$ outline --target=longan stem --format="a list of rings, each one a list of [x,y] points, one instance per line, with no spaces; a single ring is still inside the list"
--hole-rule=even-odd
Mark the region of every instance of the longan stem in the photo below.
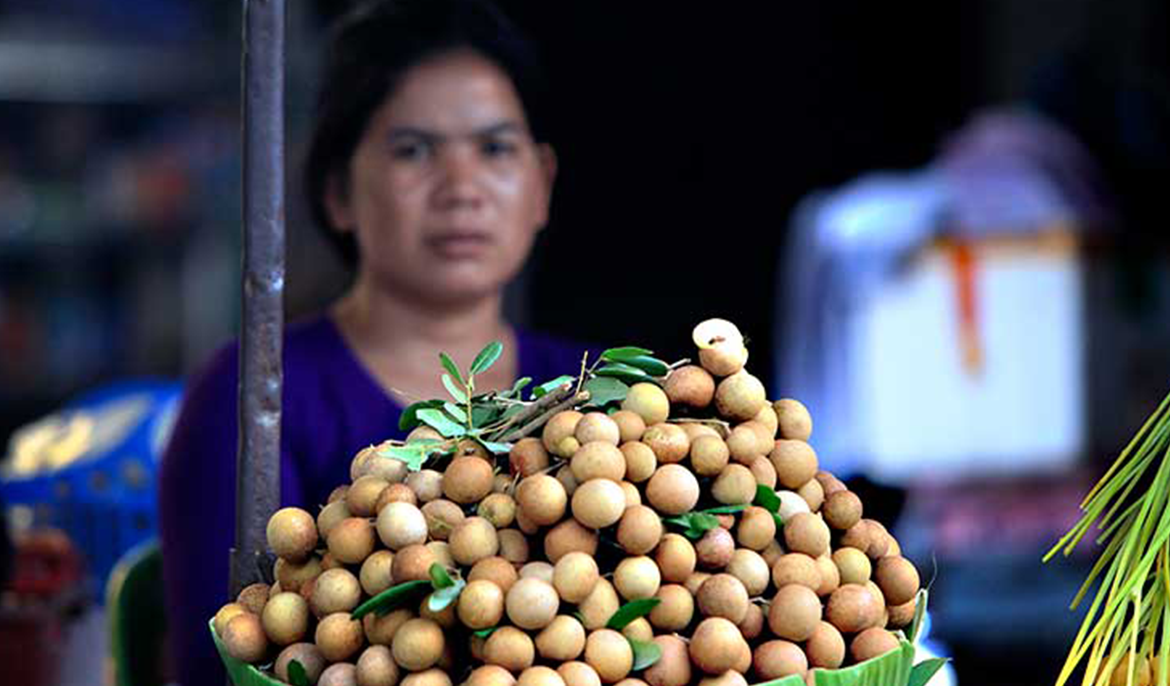
[[[584,390],[571,397],[555,405],[531,421],[501,437],[499,442],[510,442],[527,436],[546,423],[553,416],[562,411],[572,409],[577,405],[586,402],[590,397],[589,391]]]
[[[572,393],[572,383],[566,382],[535,401],[511,417],[497,429],[493,430],[493,441],[507,442],[515,439],[511,438],[515,431],[505,433],[509,428],[534,416],[551,406],[559,403]],[[520,437],[528,434],[524,433]]]

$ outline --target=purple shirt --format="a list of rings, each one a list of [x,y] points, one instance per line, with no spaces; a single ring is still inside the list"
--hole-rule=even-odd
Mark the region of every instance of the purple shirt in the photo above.
[[[190,383],[161,468],[159,500],[161,533],[170,651],[177,681],[187,686],[224,684],[225,674],[208,633],[207,622],[228,600],[229,550],[234,538],[235,478],[238,415],[238,346],[234,344],[222,348]],[[349,483],[350,461],[360,448],[404,435],[397,429],[401,408],[360,363],[330,318],[320,316],[288,327],[284,336],[281,453],[281,505],[302,507],[315,514],[336,486]],[[519,329],[516,334],[519,376],[533,377],[535,384],[579,371],[584,346]],[[441,373],[436,350],[435,373]]]

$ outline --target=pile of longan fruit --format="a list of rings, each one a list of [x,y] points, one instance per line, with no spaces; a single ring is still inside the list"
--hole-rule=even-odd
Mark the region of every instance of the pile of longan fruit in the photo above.
[[[505,459],[468,440],[441,467],[410,471],[404,462],[378,455],[378,445],[363,450],[353,459],[351,485],[338,487],[316,517],[296,507],[279,510],[268,523],[268,543],[277,557],[273,585],[251,585],[213,619],[216,633],[233,657],[257,665],[271,664],[276,677],[288,682],[291,661],[299,663],[309,683],[325,686],[514,686],[743,686],[795,674],[814,684],[816,670],[853,665],[900,647],[896,630],[911,623],[921,580],[883,525],[863,517],[862,501],[832,474],[819,470],[808,410],[796,400],[768,401],[763,384],[746,370],[747,347],[733,323],[710,319],[694,329],[698,364],[675,365],[659,383],[635,383],[616,411],[563,410],[547,421],[541,433],[516,441]],[[436,562],[465,584],[457,598],[438,612],[421,596],[402,608],[352,618],[358,605],[400,583],[428,579]],[[607,626],[623,604],[654,598],[632,622]],[[440,437],[436,431],[421,425],[406,440]]]

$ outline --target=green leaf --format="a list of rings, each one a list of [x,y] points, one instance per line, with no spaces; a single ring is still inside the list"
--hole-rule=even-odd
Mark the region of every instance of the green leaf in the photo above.
[[[482,349],[478,354],[472,363],[470,370],[470,375],[474,375],[482,373],[491,367],[500,356],[503,350],[503,344],[498,341],[493,341]]]
[[[291,686],[311,686],[310,682],[304,667],[298,660],[292,659],[288,664],[287,670]]]
[[[378,454],[385,457],[398,460],[406,463],[410,471],[419,471],[426,459],[432,451],[433,444],[437,442],[432,439],[426,443],[420,441],[411,443],[405,446],[391,446],[381,450]]]
[[[627,346],[608,349],[601,354],[602,359],[608,361],[620,362],[644,356],[652,355],[653,351],[639,347]]]
[[[778,513],[781,506],[781,499],[773,489],[763,484],[757,485],[757,494],[753,503],[773,513]]]
[[[514,445],[510,443],[506,443],[486,441],[479,441],[487,450],[494,454],[505,454],[509,453]]]
[[[610,363],[600,368],[593,373],[598,376],[617,378],[628,383],[637,383],[652,380],[652,377],[641,369],[622,363]]]
[[[771,514],[778,532],[782,530],[784,526],[784,521],[782,517],[776,512],[772,512]]]
[[[443,367],[453,378],[458,380],[462,385],[466,386],[467,382],[460,371],[458,367],[450,357],[445,352],[440,352],[440,360]]]
[[[667,363],[654,357],[646,356],[640,356],[631,358],[622,361],[623,363],[639,369],[655,377],[665,377],[669,371],[669,367]]]
[[[426,408],[418,411],[417,415],[420,420],[438,431],[444,436],[449,438],[464,435],[467,429],[454,421],[439,409],[433,408]]]
[[[694,539],[701,538],[707,531],[720,526],[719,519],[715,515],[702,512],[690,512],[679,516],[663,519],[664,523],[685,527],[683,534],[689,538]]]
[[[912,668],[910,677],[909,686],[925,686],[929,681],[950,659],[940,657],[938,658],[931,658],[917,664]]]
[[[732,514],[740,512],[746,509],[747,505],[741,504],[739,505],[732,505],[722,506],[706,509],[701,511],[702,513],[713,514]]]
[[[496,626],[471,632],[476,636],[481,638],[485,638],[493,633],[493,632],[500,627]]]
[[[928,598],[928,590],[924,588],[918,592],[916,600],[915,611],[910,625],[907,630],[907,638],[910,643],[915,644],[918,639],[918,633],[920,632],[926,609]]]
[[[406,432],[411,430],[419,425],[420,421],[417,416],[417,412],[422,409],[437,408],[442,406],[443,401],[439,400],[424,400],[412,404],[403,410],[399,420],[399,427],[400,431]]]
[[[464,580],[460,579],[455,581],[452,586],[439,589],[434,591],[429,597],[427,601],[428,609],[432,612],[440,612],[456,601],[466,584]]]
[[[505,409],[501,418],[504,419],[508,419],[518,414],[523,411],[527,407],[524,405],[512,405]]]
[[[453,418],[460,423],[467,424],[467,415],[464,409],[450,402],[444,402],[443,409]]]
[[[566,375],[562,375],[552,380],[539,385],[534,388],[532,395],[533,399],[537,399],[567,383],[575,382],[577,377]]]
[[[532,382],[532,377],[521,377],[520,379],[516,380],[511,389],[502,392],[498,395],[503,398],[516,399],[521,397],[521,393],[524,388]]]
[[[631,622],[650,613],[661,602],[661,598],[644,598],[631,601],[622,606],[611,616],[606,625],[607,628],[620,631]]]
[[[633,651],[634,659],[632,671],[641,671],[653,665],[661,658],[662,652],[661,647],[657,644],[653,642],[646,642],[634,640],[626,637]]]
[[[610,403],[623,401],[628,393],[629,386],[616,378],[596,377],[586,381],[583,387],[590,393],[590,401],[584,406],[601,408]]]
[[[451,587],[455,585],[455,581],[450,575],[446,569],[442,564],[435,562],[429,567],[428,572],[433,588],[437,590]]]
[[[802,675],[796,674],[769,681],[754,685],[755,686],[805,686],[806,683]],[[818,681],[818,686],[821,683]],[[843,684],[838,686],[845,686]]]
[[[442,383],[448,392],[458,403],[465,404],[467,403],[468,399],[465,391],[456,385],[449,374],[446,373],[442,375]]]
[[[479,427],[485,427],[500,418],[501,414],[501,408],[497,406],[485,404],[477,405],[473,404],[471,418],[474,426]]]
[[[351,618],[356,620],[371,612],[383,615],[392,610],[409,602],[426,591],[432,589],[431,582],[427,580],[415,580],[405,582],[394,586],[376,595],[360,605],[353,611]]]

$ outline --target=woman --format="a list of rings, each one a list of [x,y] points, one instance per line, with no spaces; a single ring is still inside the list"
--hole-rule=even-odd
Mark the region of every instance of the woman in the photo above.
[[[539,118],[539,80],[531,48],[496,10],[473,0],[419,0],[411,3],[377,4],[347,18],[334,34],[307,167],[307,185],[314,216],[357,267],[351,289],[321,316],[290,326],[285,336],[282,442],[282,504],[316,509],[334,487],[348,481],[350,458],[362,447],[396,436],[400,409],[416,398],[442,397],[437,352],[446,351],[465,368],[486,342],[504,341],[504,356],[477,381],[477,388],[508,387],[520,375],[540,380],[577,370],[584,348],[511,327],[501,315],[503,286],[520,270],[536,235],[546,223],[557,162]],[[172,654],[177,680],[185,684],[221,683],[223,677],[205,624],[227,598],[228,552],[233,536],[237,415],[238,351],[234,344],[220,351],[191,385],[161,470],[161,529]]]

